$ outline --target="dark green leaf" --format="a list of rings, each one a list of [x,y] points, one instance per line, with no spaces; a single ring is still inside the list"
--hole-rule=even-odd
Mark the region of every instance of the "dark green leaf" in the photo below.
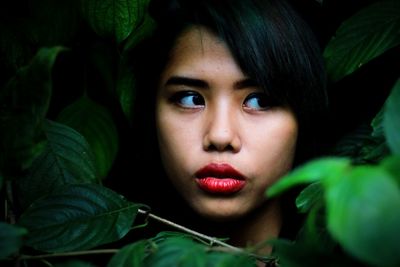
[[[207,258],[207,267],[256,267],[256,260],[247,255],[243,253],[232,253],[217,251],[212,251],[208,253]]]
[[[157,244],[156,250],[146,260],[147,266],[158,267],[183,266],[194,266],[202,267],[206,266],[206,247],[199,244],[188,238],[178,237],[172,237],[168,238]]]
[[[320,180],[325,179],[333,175],[338,175],[346,171],[350,166],[350,160],[345,158],[320,158],[307,163],[306,164],[295,169],[275,183],[272,187],[268,189],[266,193],[268,197],[272,197],[277,195],[290,188],[296,186],[300,184],[312,183]]]
[[[100,178],[105,178],[107,175],[113,163],[118,151],[118,133],[112,117],[109,111],[104,107],[96,103],[87,97],[83,96],[75,102],[63,110],[60,114],[58,118],[59,121],[73,128],[83,135],[89,144],[94,155],[95,165],[99,172]]]
[[[325,182],[325,186],[327,209],[327,220],[328,228],[333,237],[342,245],[345,250],[355,257],[365,262],[375,266],[399,266],[400,262],[400,246],[397,245],[400,238],[399,226],[400,222],[400,191],[394,179],[383,168],[370,166],[359,166],[344,175],[335,176]]]
[[[0,168],[3,172],[3,176],[13,176],[26,169],[30,166],[32,162],[42,151],[44,147],[44,137],[42,129],[44,119],[47,112],[50,100],[52,87],[51,71],[57,55],[64,49],[60,47],[55,47],[51,48],[44,48],[39,51],[28,66],[22,68],[17,72],[16,76],[11,79],[3,90],[0,90],[0,152]]]
[[[319,204],[319,203],[323,204],[323,188],[321,184],[322,183],[316,182],[309,185],[304,189],[303,189],[299,195],[296,199],[296,206],[300,212],[304,213],[309,212],[311,208]]]
[[[82,9],[84,15],[95,32],[103,37],[113,37],[119,43],[125,40],[131,33],[135,29],[142,23],[146,13],[149,0],[134,0],[130,1],[122,0],[87,0],[82,2]]]
[[[374,58],[382,54],[388,50],[400,44],[400,36],[399,32],[400,26],[400,1],[396,0],[388,0],[386,1],[380,1],[360,11],[342,24],[337,31],[336,35],[330,41],[324,51],[324,57],[326,61],[327,70],[331,80],[336,81],[351,73]]]
[[[400,156],[400,96],[400,78],[396,83],[394,87],[385,104],[384,119],[383,118],[384,131],[387,141],[388,145],[393,153]]]
[[[89,146],[83,136],[71,128],[62,124],[50,121],[47,121],[44,128],[47,144],[43,152],[33,163],[27,175],[16,180],[20,203],[24,209],[37,199],[49,193],[56,188],[67,184],[84,183],[97,183],[98,179],[93,160],[93,156]]]
[[[145,240],[142,240],[129,245],[124,247],[115,255],[111,259],[107,266],[110,267],[144,267],[144,258],[148,255],[148,251],[149,241]]]
[[[141,40],[150,35],[154,31],[156,27],[156,23],[154,19],[147,13],[146,12],[144,18],[142,22],[130,35],[127,39],[123,50],[128,51],[134,48]]]
[[[96,266],[90,263],[79,260],[68,260],[65,262],[60,263],[53,265],[56,267],[93,267]]]
[[[102,186],[94,184],[83,184],[79,185],[71,185],[59,188],[55,190],[49,195],[34,202],[22,215],[18,223],[28,229],[29,233],[27,239],[26,244],[38,250],[50,252],[60,252],[89,249],[94,247],[121,239],[129,232],[138,212],[139,207],[142,205],[129,202],[122,196]]]
[[[14,253],[15,253],[21,248],[23,236],[27,233],[26,229],[22,228],[12,225],[6,223],[0,222],[0,260],[4,259],[10,256]]]

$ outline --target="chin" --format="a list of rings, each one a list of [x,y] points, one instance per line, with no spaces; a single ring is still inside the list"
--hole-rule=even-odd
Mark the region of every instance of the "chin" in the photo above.
[[[236,207],[226,207],[222,205],[215,204],[210,207],[205,205],[204,206],[200,206],[196,205],[197,206],[193,207],[196,212],[202,217],[208,220],[218,222],[225,222],[234,221],[243,217],[248,213],[243,210],[241,210]]]

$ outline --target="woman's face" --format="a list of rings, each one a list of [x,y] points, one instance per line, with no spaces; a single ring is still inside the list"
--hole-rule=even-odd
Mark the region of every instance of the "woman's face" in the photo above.
[[[200,27],[193,27],[182,34],[175,44],[169,61],[161,76],[156,101],[156,123],[161,157],[168,176],[175,187],[194,210],[205,217],[215,220],[226,220],[238,218],[265,202],[265,190],[269,187],[291,168],[295,151],[298,127],[294,114],[287,108],[274,106],[258,86],[244,74],[236,63],[226,45],[208,30]]]

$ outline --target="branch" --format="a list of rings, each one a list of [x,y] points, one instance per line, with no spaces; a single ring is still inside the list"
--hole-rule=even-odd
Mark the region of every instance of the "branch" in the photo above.
[[[215,244],[225,247],[237,252],[243,252],[243,250],[242,249],[228,244],[217,239],[198,232],[168,220],[155,215],[144,210],[139,209],[138,212],[142,214],[146,215],[150,218],[163,223],[177,229],[195,236],[207,241],[212,245]]]

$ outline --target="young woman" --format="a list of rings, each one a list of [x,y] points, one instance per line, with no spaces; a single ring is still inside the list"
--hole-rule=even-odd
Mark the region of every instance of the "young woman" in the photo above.
[[[312,156],[316,150],[314,145],[321,119],[326,109],[325,75],[318,43],[307,25],[288,3],[282,0],[189,0],[173,2],[156,15],[158,27],[154,35],[135,51],[133,58],[136,69],[137,85],[136,120],[137,132],[143,132],[136,160],[139,166],[152,166],[143,171],[147,176],[137,178],[144,197],[149,195],[150,199],[142,200],[153,208],[154,212],[210,235],[228,238],[229,243],[242,247],[256,244],[275,237],[288,235],[291,222],[287,214],[293,213],[293,198],[289,205],[282,199],[266,199],[265,192],[268,188],[296,165]],[[144,125],[147,125],[155,131],[143,131]],[[174,191],[168,190],[168,184],[173,185]],[[157,150],[152,149],[152,144],[156,144]]]

